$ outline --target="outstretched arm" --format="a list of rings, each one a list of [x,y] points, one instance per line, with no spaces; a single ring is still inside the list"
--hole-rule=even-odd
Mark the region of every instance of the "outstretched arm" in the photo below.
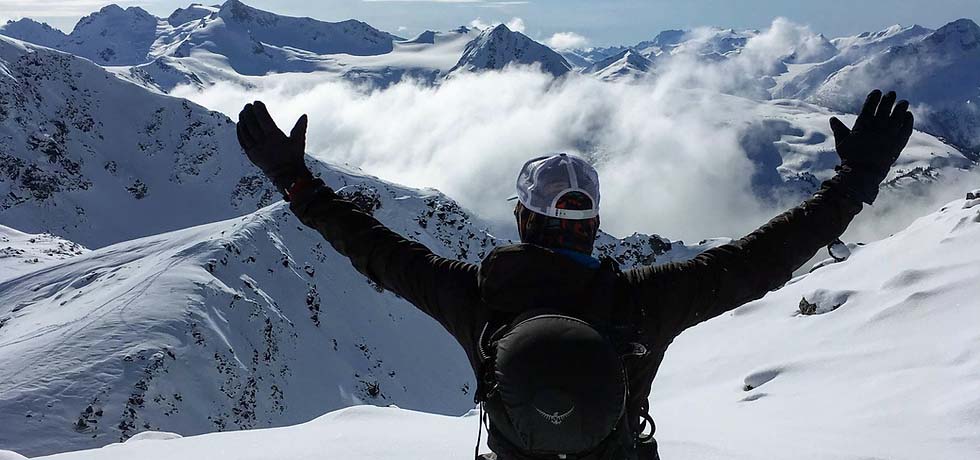
[[[892,91],[883,97],[876,89],[869,96],[852,130],[835,118],[831,119],[837,150],[842,160],[835,177],[825,182],[817,193],[799,206],[776,217],[749,235],[725,245],[708,250],[689,261],[631,270],[625,274],[645,311],[644,327],[648,333],[669,340],[687,328],[763,296],[768,292],[781,286],[791,278],[792,274],[819,250],[839,237],[853,218],[862,210],[862,202],[870,204],[876,198],[879,185],[911,136],[913,120],[906,100],[895,105],[896,94]]]
[[[288,138],[275,124],[263,103],[256,102],[245,106],[239,116],[238,131],[239,140],[249,159],[265,173],[290,203],[290,209],[306,225],[316,230],[341,254],[349,258],[357,270],[382,287],[404,298],[438,321],[452,334],[462,341],[473,327],[476,313],[467,308],[479,304],[473,298],[476,294],[476,266],[440,257],[421,244],[407,239],[387,228],[372,216],[360,210],[352,203],[339,197],[319,179],[313,178],[304,161],[306,116],[301,117]]]

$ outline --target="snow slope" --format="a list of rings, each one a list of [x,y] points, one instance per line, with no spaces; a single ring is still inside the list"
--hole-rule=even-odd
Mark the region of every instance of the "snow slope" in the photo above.
[[[980,198],[954,201],[889,238],[855,248],[851,258],[797,278],[766,297],[684,332],[671,347],[652,391],[651,410],[658,423],[658,439],[663,458],[736,459],[783,458],[834,460],[872,458],[969,460],[980,455],[980,332],[972,326],[980,322],[980,270]],[[460,417],[439,416],[394,408],[354,407],[327,414],[308,423],[290,427],[178,438],[173,435],[147,433],[146,438],[93,450],[43,457],[52,459],[215,459],[219,458],[304,460],[317,458],[380,459],[472,458],[477,422],[474,410]]]
[[[602,80],[609,81],[615,81],[623,79],[638,78],[642,77],[650,71],[653,65],[652,61],[646,58],[631,49],[627,50],[604,59],[583,70],[583,73],[591,74]]]
[[[138,86],[119,80],[94,63],[70,55],[0,36],[0,144],[0,206],[3,224],[28,233],[52,232],[88,247],[93,247],[236,216],[273,202],[278,195],[245,159],[238,146],[233,123],[228,118],[181,99],[153,94]]]
[[[11,278],[39,269],[41,265],[86,253],[88,249],[78,244],[50,234],[27,234],[6,226],[0,225],[0,280]]]
[[[0,283],[2,377],[0,381],[0,411],[4,416],[0,445],[30,454],[49,453],[116,442],[148,428],[192,433],[282,425],[305,421],[329,410],[360,403],[394,403],[435,412],[456,413],[471,401],[468,365],[439,326],[395,296],[382,293],[358,274],[315,233],[301,226],[281,202],[245,217],[125,242],[80,255]],[[447,229],[473,227],[434,195],[424,194],[389,196],[377,212],[417,229],[412,235],[444,253],[474,259],[494,243],[485,233],[462,242],[444,235]],[[452,222],[451,226],[436,216],[424,228],[411,218],[425,219],[430,209]],[[422,355],[434,364],[423,364]]]

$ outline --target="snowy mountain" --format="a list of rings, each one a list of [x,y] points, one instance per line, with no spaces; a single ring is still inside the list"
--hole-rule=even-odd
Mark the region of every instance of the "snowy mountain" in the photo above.
[[[909,228],[884,240],[853,248],[851,257],[790,281],[785,287],[732,312],[688,330],[672,345],[652,391],[651,410],[658,423],[658,440],[663,458],[743,459],[780,458],[835,460],[862,458],[969,460],[977,457],[980,436],[974,428],[980,421],[980,393],[975,390],[980,369],[979,330],[967,326],[980,321],[976,300],[980,294],[980,273],[970,268],[980,264],[980,190],[914,222]],[[304,460],[322,457],[324,451],[338,458],[377,459],[404,458],[471,458],[478,422],[475,409],[460,417],[426,414],[392,407],[352,407],[291,427],[183,437],[173,433],[147,432],[126,442],[99,449],[55,455],[49,459],[263,459]]]
[[[976,152],[980,151],[980,71],[980,26],[968,19],[961,19],[950,23],[919,39],[912,40],[905,44],[891,47],[853,64],[831,75],[807,97],[816,103],[841,110],[853,110],[854,100],[847,100],[873,84],[894,89],[910,100],[915,101],[918,124],[923,129]]]
[[[59,41],[46,25],[24,20],[0,28],[0,34],[27,41],[34,39],[45,40],[41,44],[91,59],[98,64],[116,66],[135,66],[153,77],[152,68],[179,69],[171,59],[200,54],[198,60],[214,60],[242,75],[262,75],[270,72],[311,71],[316,69],[321,55],[344,54],[359,56],[390,53],[397,37],[355,20],[331,23],[305,18],[287,17],[252,8],[236,0],[228,0],[218,7],[207,7],[196,4],[177,10],[166,19],[155,17],[138,7],[123,9],[115,5],[110,5],[80,20],[72,32]],[[193,79],[193,71],[186,78]]]
[[[775,77],[777,83],[771,90],[772,97],[803,99],[813,92],[830,77],[842,69],[895,46],[899,46],[921,39],[933,31],[917,25],[905,27],[896,25],[875,33],[867,32],[855,36],[836,38],[830,41],[840,52],[825,61],[806,64],[790,65],[786,73]]]
[[[831,111],[813,104],[792,100],[757,101],[739,97],[722,95],[711,95],[715,110],[708,119],[712,125],[728,128],[736,127],[739,145],[752,165],[751,188],[757,198],[770,203],[794,203],[805,198],[817,190],[821,182],[833,176],[839,161],[827,120],[832,116],[837,116],[846,123],[852,124],[857,116]],[[908,145],[891,170],[883,186],[882,201],[896,199],[907,193],[920,193],[922,187],[941,183],[943,175],[976,166],[974,156],[968,151],[960,150],[928,134],[915,130]],[[704,97],[708,93],[690,92],[689,99]]]
[[[151,52],[157,37],[156,31],[164,22],[139,7],[130,7],[125,9],[113,4],[103,8],[98,12],[82,18],[68,36],[66,42],[59,48],[71,53],[89,58],[102,65],[131,65],[143,63]]]
[[[614,81],[622,79],[637,78],[641,77],[649,72],[653,66],[653,62],[631,49],[627,49],[617,54],[604,59],[592,65],[583,71],[605,81]]]
[[[93,63],[73,56],[0,37],[0,161],[0,206],[3,224],[28,233],[51,232],[88,247],[93,247],[236,216],[270,204],[278,195],[241,155],[230,119],[184,100],[148,93],[144,88],[121,81]]]
[[[62,50],[86,58],[103,65],[132,65],[146,62],[155,42],[157,30],[165,23],[141,8],[137,7],[122,8],[112,4],[81,19],[70,34],[66,35],[58,31],[54,31],[46,24],[42,24],[26,19],[0,27],[0,34],[26,41]]]
[[[542,71],[556,77],[562,76],[571,70],[571,65],[558,53],[518,32],[511,31],[506,25],[502,24],[486,29],[476,38],[467,45],[462,56],[449,73],[460,71],[472,72],[486,70],[500,70],[511,64],[539,65]]]
[[[194,3],[185,8],[178,8],[169,16],[166,19],[169,24],[174,27],[178,27],[184,24],[194,21],[200,21],[211,16],[218,14],[221,10],[220,6],[206,6],[198,3]]]
[[[755,63],[750,83],[758,85],[757,91],[742,90],[738,94],[758,99],[800,99],[843,112],[856,112],[868,91],[877,87],[894,90],[912,102],[921,129],[947,140],[972,155],[980,151],[980,112],[976,102],[980,96],[980,50],[980,26],[970,19],[959,19],[934,31],[918,26],[893,26],[881,31],[829,40],[819,33],[768,58],[776,61]],[[652,40],[640,43],[629,48],[660,66],[677,57],[691,58],[709,64],[716,63],[720,66],[751,51],[751,39],[761,36],[759,31],[712,28],[703,28],[687,31],[664,31]],[[593,70],[625,51],[614,47],[605,49],[575,50],[568,52],[593,62]],[[736,68],[742,73],[748,69]]]
[[[351,20],[335,23],[329,23],[307,18],[287,17],[252,8],[236,0],[227,0],[218,10],[198,19],[193,19],[208,11],[200,6],[174,12],[168,20],[175,22],[190,17],[191,21],[176,26],[168,33],[162,34],[161,47],[155,57],[167,56],[177,58],[201,55],[198,59],[220,61],[241,75],[263,75],[270,72],[311,71],[316,68],[316,56],[332,54],[369,55],[385,54],[392,50],[392,44],[398,37],[379,31],[360,21]]]
[[[31,43],[47,47],[55,48],[62,45],[67,38],[66,34],[60,30],[52,27],[46,23],[40,23],[28,18],[23,18],[16,21],[8,21],[6,24],[0,25],[0,35],[3,35],[15,38]]]
[[[934,31],[918,25],[906,26],[894,25],[880,31],[874,32],[864,32],[856,36],[840,37],[830,41],[843,53],[850,53],[856,51],[866,54],[887,49],[894,46],[900,46],[922,38]]]
[[[168,92],[178,85],[206,86],[218,82],[234,82],[248,87],[250,78],[273,73],[314,72],[376,87],[385,87],[408,77],[431,83],[457,69],[472,71],[501,69],[508,64],[538,64],[547,72],[558,77],[572,68],[558,53],[520,33],[497,27],[483,32],[463,27],[447,32],[427,31],[414,39],[406,40],[378,30],[360,21],[352,20],[335,23],[283,16],[253,8],[237,0],[228,0],[216,8],[196,4],[176,10],[167,18],[156,18],[137,7],[124,9],[111,5],[82,19],[69,36],[29,19],[0,26],[0,34],[68,52],[107,66],[120,77],[160,92]]]

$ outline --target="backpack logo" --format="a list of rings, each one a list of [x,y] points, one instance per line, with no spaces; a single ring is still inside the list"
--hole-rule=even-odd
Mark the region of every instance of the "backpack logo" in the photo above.
[[[554,413],[550,414],[541,410],[536,407],[534,407],[537,412],[543,417],[551,423],[555,425],[560,425],[566,419],[571,415],[575,408],[574,404],[569,410],[564,413],[560,413],[556,411]]]

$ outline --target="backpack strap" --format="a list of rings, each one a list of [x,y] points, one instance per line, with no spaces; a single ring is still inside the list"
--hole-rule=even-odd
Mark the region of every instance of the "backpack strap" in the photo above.
[[[649,348],[644,339],[646,335],[644,330],[646,311],[642,303],[636,301],[631,291],[626,299],[615,299],[619,302],[612,306],[610,321],[614,339],[617,340],[621,358],[628,377],[628,370],[627,361],[635,359],[641,359],[649,354]],[[649,402],[643,401],[637,409],[639,420],[626,420],[629,428],[632,432],[632,440],[635,448],[641,444],[651,442],[655,429],[655,424],[649,413]],[[622,273],[618,262],[607,256],[603,256],[600,260],[600,271],[606,273],[611,282],[615,283]],[[598,286],[597,291],[616,292],[613,285]],[[630,406],[628,403],[626,417],[630,412]],[[644,434],[648,426],[650,433]]]
[[[485,324],[479,336],[478,344],[480,364],[477,373],[477,386],[474,396],[474,403],[486,402],[493,395],[497,388],[495,369],[496,359],[496,344],[511,328],[525,320],[543,314],[555,314],[555,310],[542,308],[540,309],[533,309],[517,314],[507,314],[503,313],[495,315]]]

